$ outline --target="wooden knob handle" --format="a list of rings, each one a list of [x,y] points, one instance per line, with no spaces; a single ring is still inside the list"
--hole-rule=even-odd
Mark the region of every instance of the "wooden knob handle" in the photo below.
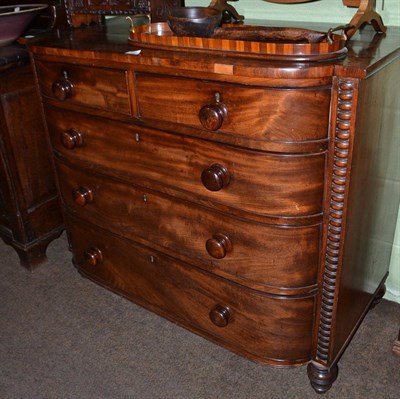
[[[95,266],[103,262],[103,257],[102,253],[99,248],[93,247],[84,252],[84,256],[87,264],[92,265],[90,266]]]
[[[232,315],[230,309],[225,305],[216,305],[216,307],[210,311],[209,316],[211,320],[216,326],[220,327],[224,327],[228,325],[232,318]]]
[[[217,259],[221,259],[225,257],[227,253],[232,252],[232,244],[228,236],[222,233],[216,233],[211,239],[207,240],[206,245],[206,249],[209,255]]]
[[[55,97],[60,101],[64,101],[72,96],[73,92],[73,85],[71,81],[69,79],[66,71],[64,71],[63,74],[63,78],[52,83],[52,92]]]
[[[71,128],[71,129],[62,132],[61,135],[61,142],[63,146],[67,149],[73,149],[77,147],[81,147],[83,144],[83,137],[81,133],[75,129]]]
[[[230,175],[228,170],[223,166],[218,164],[214,164],[203,170],[201,176],[201,180],[204,187],[211,191],[218,191],[225,187],[229,184],[230,180]]]
[[[80,206],[84,206],[93,201],[93,194],[91,190],[89,188],[85,187],[79,187],[79,188],[73,191],[72,195],[75,203]]]
[[[214,131],[220,129],[224,121],[224,119],[227,115],[227,109],[224,103],[220,101],[220,94],[215,92],[215,102],[209,105],[206,105],[201,108],[199,112],[199,119],[203,127],[208,130]]]

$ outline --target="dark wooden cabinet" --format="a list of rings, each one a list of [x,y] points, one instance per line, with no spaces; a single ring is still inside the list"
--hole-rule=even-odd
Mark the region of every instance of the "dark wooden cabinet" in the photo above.
[[[77,30],[66,36],[51,37],[31,46],[48,129],[74,263],[82,274],[118,293],[243,356],[278,366],[307,364],[312,385],[318,393],[328,390],[337,376],[339,359],[371,305],[383,295],[399,202],[399,79],[395,78],[400,66],[399,30],[391,29],[384,38],[368,30],[352,39],[346,59],[326,62],[296,63],[248,59],[143,48],[139,56],[126,54],[131,49],[126,35],[107,37],[101,27],[91,30]]]
[[[52,171],[49,151],[46,142],[46,136],[41,114],[40,103],[35,84],[32,69],[29,63],[23,66],[13,67],[0,73],[0,237],[8,244],[12,245],[18,253],[22,265],[31,269],[46,259],[45,252],[47,246],[50,241],[60,235],[63,225],[57,192]]]
[[[71,26],[78,27],[82,25],[89,25],[95,23],[104,23],[104,16],[109,15],[119,16],[124,15],[149,14],[153,22],[158,21],[165,21],[170,10],[175,7],[182,6],[184,1],[182,0],[123,0],[101,1],[79,0],[64,0],[66,8],[66,14],[68,22]]]

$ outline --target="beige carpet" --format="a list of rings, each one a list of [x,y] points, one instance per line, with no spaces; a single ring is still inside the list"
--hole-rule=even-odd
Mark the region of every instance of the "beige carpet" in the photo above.
[[[48,249],[49,262],[32,273],[22,268],[13,249],[0,241],[0,399],[80,398],[95,399],[109,398],[160,399],[233,399],[318,398],[309,384],[305,367],[290,369],[277,369],[254,363],[229,352],[153,314],[81,277],[71,263],[71,256],[64,233],[61,238],[51,243]],[[400,305],[383,300],[367,317],[339,363],[338,380],[324,398],[396,399],[400,397],[400,358],[393,356],[391,350],[400,325]]]

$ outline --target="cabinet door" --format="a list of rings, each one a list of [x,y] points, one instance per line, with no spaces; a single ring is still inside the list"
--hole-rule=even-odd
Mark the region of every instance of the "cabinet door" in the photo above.
[[[47,145],[39,100],[36,89],[32,70],[29,64],[8,70],[0,77],[0,145],[1,159],[0,166],[1,214],[0,221],[6,236],[21,244],[36,242],[41,237],[49,237],[49,232],[55,231],[62,224],[57,197],[56,187],[51,169],[50,152]]]

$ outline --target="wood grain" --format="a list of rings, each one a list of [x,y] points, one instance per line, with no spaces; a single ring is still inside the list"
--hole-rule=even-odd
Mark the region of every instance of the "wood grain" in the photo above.
[[[71,233],[74,261],[81,271],[100,283],[128,297],[141,305],[175,321],[195,332],[238,352],[258,360],[279,365],[300,364],[308,361],[310,351],[314,301],[316,297],[310,296],[296,298],[267,296],[201,271],[187,264],[179,262],[154,250],[139,246],[105,233],[100,235],[98,228],[83,223],[78,219],[69,219],[68,227]],[[216,326],[209,318],[209,312],[219,303],[230,307],[232,314],[232,321],[225,327]],[[85,250],[94,246],[101,251],[104,259],[102,263],[95,266],[86,263],[84,256]]]
[[[49,136],[52,144],[74,258],[81,272],[100,284],[240,354],[275,365],[308,364],[308,376],[316,392],[326,392],[337,377],[339,359],[369,309],[383,294],[399,199],[397,143],[398,97],[399,29],[389,28],[387,35],[375,36],[369,30],[349,41],[347,58],[330,62],[293,62],[236,57],[203,49],[203,54],[170,48],[133,47],[124,36],[110,35],[101,26],[45,38],[31,47],[34,61],[43,68],[39,75]],[[77,73],[71,81],[87,93],[60,101],[50,95],[53,79],[46,78],[56,70],[56,64]],[[132,49],[141,51],[136,55],[125,54]],[[382,248],[375,247],[376,242],[383,242]]]
[[[177,36],[172,33],[167,23],[160,23],[131,28],[129,37],[132,44],[139,46],[148,47],[160,50],[167,49],[175,51],[180,51],[188,53],[214,53],[217,55],[222,55],[240,58],[259,58],[267,60],[302,61],[317,61],[342,58],[346,55],[345,41],[342,37],[336,34],[332,35],[332,43],[326,40],[318,43],[296,43],[285,41],[281,42],[265,41],[239,40],[232,40],[225,38]]]
[[[215,97],[215,93],[219,93],[221,100],[227,108],[227,115],[218,131],[222,133],[247,137],[254,140],[293,143],[323,139],[327,137],[328,131],[328,119],[330,99],[330,91],[328,87],[316,88],[282,90],[270,88],[251,88],[244,86],[222,84],[218,82],[196,80],[148,74],[136,74],[136,85],[138,109],[138,117],[151,126],[151,120],[155,120],[202,128],[199,118],[199,112],[202,107],[213,102]],[[154,104],[157,104],[157,113],[154,112]],[[219,135],[214,135],[217,140]]]
[[[268,292],[285,293],[301,293],[315,290],[318,266],[320,226],[299,227],[273,226],[247,221],[201,207],[142,187],[111,180],[102,176],[81,171],[58,162],[57,167],[63,201],[69,212],[114,233],[156,248],[161,251],[170,251],[174,256],[230,279]],[[206,242],[218,233],[225,233],[232,242],[232,250],[222,259],[213,259],[206,250]],[[88,204],[76,203],[74,192],[80,186],[86,187],[91,191],[92,199]]]
[[[48,109],[48,126],[54,148],[64,156],[91,167],[99,168],[108,174],[135,182],[140,179],[141,184],[164,186],[164,191],[174,190],[178,196],[189,198],[193,201],[225,206],[271,217],[295,217],[320,214],[322,209],[323,181],[325,153],[295,155],[255,152],[202,140],[150,130],[110,121],[105,124],[103,120],[76,113],[54,109]],[[225,165],[230,172],[231,180],[227,187],[217,192],[208,191],[201,182],[202,171],[215,163]],[[65,148],[61,143],[61,134],[73,127],[81,132],[84,145],[71,151]],[[183,191],[193,194],[188,197]]]
[[[40,82],[40,88],[43,95],[50,98],[55,98],[52,87],[55,82],[59,82],[67,76],[73,87],[71,96],[64,101],[78,105],[89,105],[90,107],[109,110],[123,114],[129,115],[131,108],[128,92],[126,70],[96,69],[96,74],[92,74],[92,68],[69,64],[55,63],[43,63],[39,62],[35,65]]]

